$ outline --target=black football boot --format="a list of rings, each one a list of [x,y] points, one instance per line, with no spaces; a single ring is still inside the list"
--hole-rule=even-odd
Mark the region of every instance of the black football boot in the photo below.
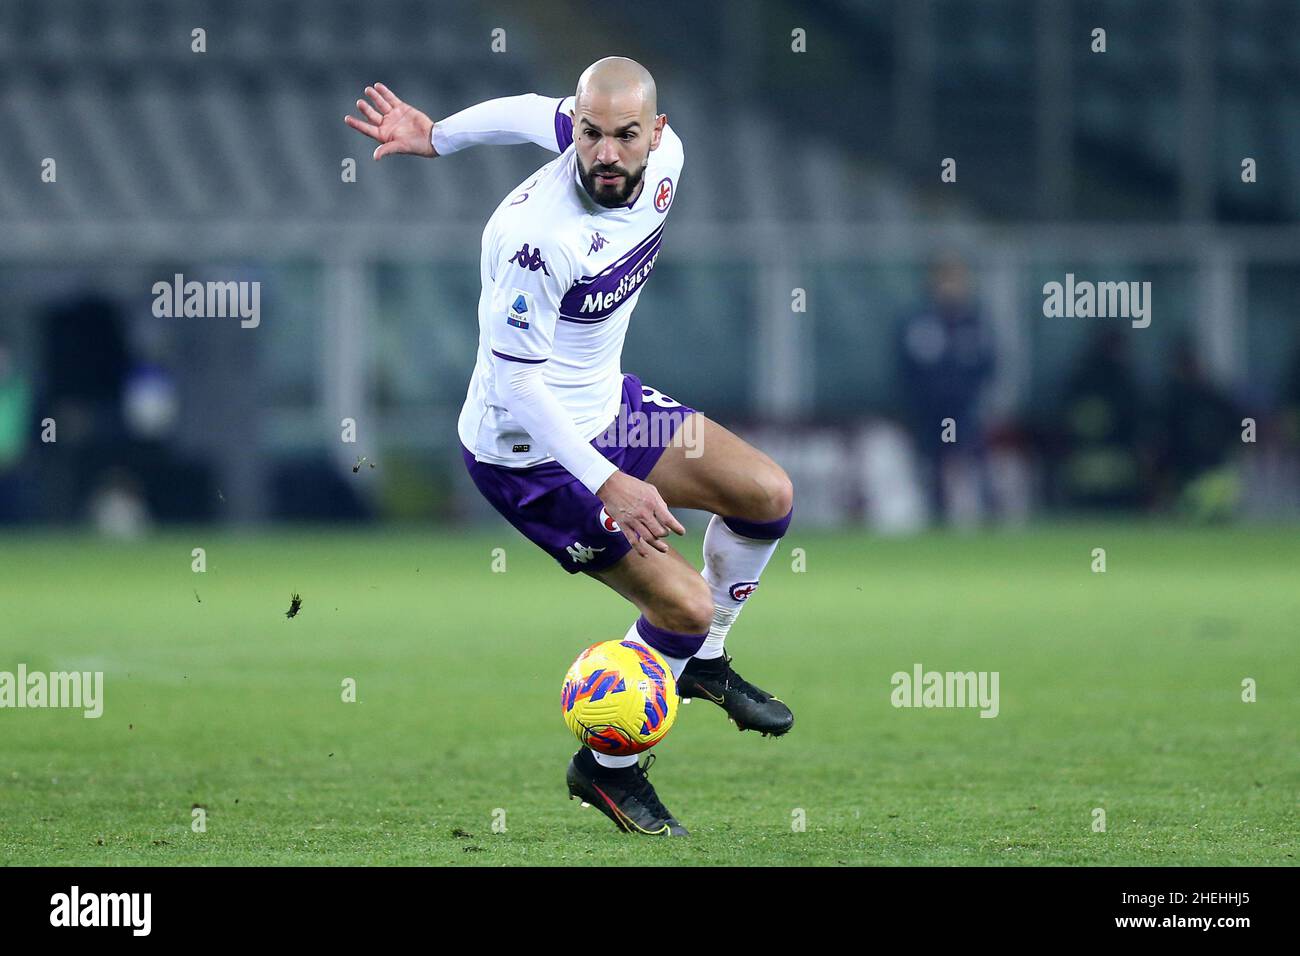
[[[781,736],[790,730],[794,721],[792,712],[784,702],[748,682],[731,668],[731,657],[725,654],[713,659],[691,658],[677,681],[678,695],[684,700],[699,698],[709,700],[723,708],[739,730],[755,729],[765,736]]]
[[[591,751],[584,747],[570,761],[566,776],[570,799],[577,797],[585,804],[595,806],[625,832],[643,835],[668,836],[687,836],[688,832],[661,803],[646,775],[655,758],[651,753],[642,764],[621,768],[606,768],[597,763]]]

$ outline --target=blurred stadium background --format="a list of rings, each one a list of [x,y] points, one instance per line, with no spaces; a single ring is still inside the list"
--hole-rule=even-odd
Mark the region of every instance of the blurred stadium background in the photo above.
[[[657,76],[661,109],[683,138],[689,158],[662,256],[630,330],[624,368],[753,438],[792,472],[802,527],[861,525],[901,533],[940,522],[990,524],[1099,511],[1269,522],[1300,517],[1300,82],[1300,7],[1284,0],[1209,2],[1022,0],[827,0],[619,5],[316,0],[219,3],[48,0],[0,5],[0,451],[0,522],[91,525],[127,537],[167,523],[314,521],[451,524],[499,522],[462,473],[454,427],[476,348],[479,235],[498,199],[549,157],[537,147],[479,148],[439,161],[369,160],[370,144],[341,123],[366,84],[380,79],[436,120],[487,98],[527,92],[567,96],[587,63],[613,52],[638,58]],[[1042,285],[1066,277],[1152,283],[1152,321],[1043,317]],[[262,282],[261,322],[153,317],[153,283],[185,279]],[[944,416],[959,421],[956,445],[937,441]],[[357,443],[340,442],[342,418],[356,419]],[[939,181],[943,158],[957,160],[957,182]],[[806,30],[807,53],[791,52],[792,29]],[[1244,417],[1257,421],[1257,443],[1240,440]],[[41,443],[44,418],[56,420],[57,444]],[[193,28],[206,30],[206,53],[190,52]],[[1106,53],[1091,52],[1093,28],[1106,29]],[[1242,182],[1244,158],[1256,160],[1258,181]],[[45,158],[57,161],[56,182],[40,181]],[[506,53],[490,50],[493,29],[505,30]],[[358,163],[355,184],[340,175],[346,158]],[[353,473],[363,454],[378,467]]]
[[[622,3],[285,0],[0,3],[0,672],[102,672],[104,720],[56,708],[3,713],[0,750],[0,863],[972,864],[1295,864],[1296,634],[1300,506],[1300,7],[1291,1],[837,0]],[[624,368],[750,437],[789,470],[797,487],[796,521],[732,647],[748,676],[793,702],[799,723],[787,744],[741,737],[703,703],[677,722],[654,780],[694,833],[690,847],[634,844],[563,798],[561,770],[574,742],[554,718],[563,666],[587,643],[625,633],[630,610],[615,593],[559,572],[482,502],[459,461],[455,425],[476,350],[479,236],[498,200],[552,155],[534,146],[474,149],[440,160],[370,159],[372,144],[342,123],[366,84],[380,81],[437,119],[496,95],[569,95],[589,62],[617,52],[645,63],[688,156],[662,253],[630,328]],[[891,707],[891,675],[916,664],[1002,674],[1000,717]],[[1152,283],[1151,320],[1044,317],[1043,284],[1078,279]],[[261,282],[260,320],[154,317],[153,286],[185,280]],[[698,561],[701,515],[687,513],[683,554]],[[485,832],[493,808],[509,809],[509,832]],[[1110,836],[1093,832],[1095,808],[1111,813]],[[1111,572],[1094,575],[1099,544],[1111,551]],[[807,833],[792,830],[791,807],[807,809]],[[357,707],[340,700],[340,682],[355,680]],[[212,812],[210,831],[192,830],[197,807]],[[957,160],[957,182],[940,181],[943,159]],[[949,524],[983,533],[910,533]]]

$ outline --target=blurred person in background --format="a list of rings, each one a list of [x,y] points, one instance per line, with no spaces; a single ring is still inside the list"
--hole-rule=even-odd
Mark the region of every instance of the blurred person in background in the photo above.
[[[1252,467],[1247,472],[1248,489],[1243,495],[1243,504],[1257,515],[1300,515],[1300,342],[1298,342],[1282,375],[1272,413],[1257,421],[1259,445],[1247,454]],[[1250,409],[1267,407],[1267,398],[1261,395],[1248,397],[1244,403]],[[1243,428],[1241,417],[1235,421],[1238,436]],[[1243,410],[1241,415],[1257,417],[1253,411]]]
[[[15,521],[22,517],[24,480],[20,470],[31,430],[35,425],[32,419],[32,385],[30,379],[19,366],[14,351],[4,338],[0,338],[0,522]]]
[[[125,417],[125,400],[131,368],[131,358],[122,311],[117,302],[94,290],[50,307],[44,317],[43,404],[55,422],[56,444],[40,479],[47,512],[58,521],[82,515],[104,533],[117,534],[131,522],[120,517],[145,513],[134,471],[130,430]]]
[[[974,300],[968,268],[963,260],[950,256],[937,261],[931,270],[927,305],[902,323],[898,343],[899,364],[909,425],[924,464],[932,513],[936,521],[951,522],[955,516],[953,485],[962,476],[976,487],[979,513],[988,513],[990,502],[985,431],[979,413],[980,398],[995,369],[994,342]],[[944,429],[944,419],[953,419],[953,429]]]
[[[1171,355],[1170,378],[1164,398],[1161,420],[1158,466],[1159,486],[1163,499],[1171,501],[1188,514],[1205,519],[1229,517],[1240,500],[1240,481],[1233,463],[1233,450],[1240,447],[1241,412],[1231,398],[1211,380],[1190,342],[1182,339]]]
[[[1278,404],[1278,427],[1284,445],[1293,451],[1300,449],[1300,346],[1297,346],[1293,354],[1288,371],[1284,376]]]
[[[1043,428],[1051,443],[1059,450],[1058,481],[1052,483],[1061,490],[1064,505],[1083,508],[1100,507],[1135,508],[1142,502],[1144,462],[1142,423],[1149,420],[1133,374],[1127,340],[1120,330],[1108,329],[1096,335],[1070,375],[1056,412]]]

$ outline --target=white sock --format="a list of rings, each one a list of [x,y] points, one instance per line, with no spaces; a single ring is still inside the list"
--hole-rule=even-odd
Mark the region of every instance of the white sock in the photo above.
[[[706,639],[695,656],[705,660],[715,659],[723,656],[725,649],[725,639],[731,627],[743,606],[734,608],[726,608],[715,605],[714,616]]]
[[[601,753],[593,750],[592,753],[597,763],[603,767],[612,768],[623,768],[635,765],[638,761],[637,755],[614,756]]]
[[[757,586],[761,574],[777,547],[779,540],[763,540],[748,538],[738,534],[728,527],[720,516],[713,515],[706,530],[703,549],[705,566],[703,575],[712,590],[715,612],[706,640],[695,656],[702,659],[714,659],[723,655],[726,635],[750,595]]]
[[[593,755],[599,765],[609,768],[622,768],[634,765],[639,761],[637,755],[612,756],[592,750]],[[655,650],[669,665],[675,678],[680,676],[689,658],[677,658],[664,655],[661,651]],[[634,640],[645,646],[649,646],[641,636],[634,622],[623,640]]]

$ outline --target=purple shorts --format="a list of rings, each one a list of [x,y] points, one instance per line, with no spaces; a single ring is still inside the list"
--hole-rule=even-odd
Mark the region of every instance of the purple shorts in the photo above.
[[[472,453],[461,446],[468,473],[482,494],[518,531],[557,560],[569,572],[604,570],[619,561],[632,547],[605,510],[601,501],[560,464],[553,461],[529,467],[513,468],[477,461]],[[696,411],[642,384],[637,376],[625,373],[619,415],[611,426],[591,441],[592,446],[625,473],[645,481],[684,419]]]

